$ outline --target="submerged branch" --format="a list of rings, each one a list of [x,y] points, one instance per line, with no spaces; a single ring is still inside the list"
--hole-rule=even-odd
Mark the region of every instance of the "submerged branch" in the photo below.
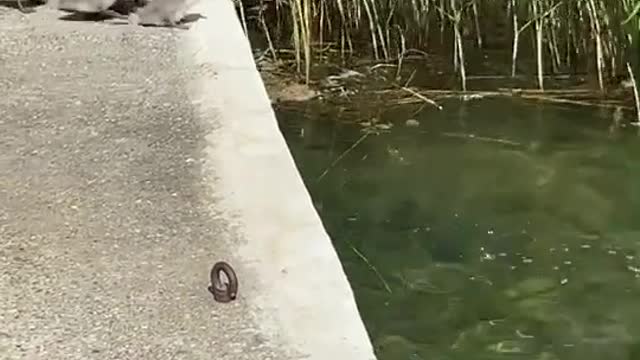
[[[374,272],[379,279],[383,285],[386,291],[391,294],[392,292],[391,288],[390,287],[381,274],[374,265],[371,264],[371,263],[364,254],[363,254],[354,246],[350,243],[349,244],[350,247],[358,257],[363,260],[368,267]]]
[[[368,132],[367,132],[358,139],[355,143],[336,158],[323,172],[317,179],[317,181],[320,181],[329,171],[332,168],[343,158],[363,141],[364,141],[369,134]]]
[[[496,138],[477,136],[475,134],[459,133],[442,133],[443,136],[450,137],[463,138],[467,139],[480,141],[485,142],[497,143],[505,145],[515,146],[517,147],[522,146],[522,144],[514,141]]]

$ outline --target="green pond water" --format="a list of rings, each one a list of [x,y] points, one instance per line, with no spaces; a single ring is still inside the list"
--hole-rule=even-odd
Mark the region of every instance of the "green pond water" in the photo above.
[[[277,110],[280,125],[318,211],[334,243],[354,291],[360,311],[380,360],[419,359],[480,359],[595,360],[640,359],[640,139],[636,127],[612,128],[613,111],[542,105],[515,99],[484,99],[465,102],[454,100],[443,103],[444,110],[425,109],[416,115],[408,108],[371,104],[382,109],[379,122],[392,124],[391,129],[366,135],[364,129],[343,113],[312,103],[300,107]],[[408,117],[416,119],[420,126],[406,126]]]

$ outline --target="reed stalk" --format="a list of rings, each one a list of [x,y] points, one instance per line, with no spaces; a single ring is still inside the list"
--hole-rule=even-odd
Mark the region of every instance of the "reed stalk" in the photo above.
[[[540,89],[544,89],[544,78],[547,71],[558,72],[567,67],[579,72],[597,74],[598,88],[603,92],[608,79],[629,75],[624,66],[629,62],[636,76],[640,69],[640,0],[395,0],[243,0],[239,6],[244,28],[246,23],[245,9],[252,8],[250,3],[257,1],[267,9],[258,18],[258,26],[272,48],[292,47],[295,54],[296,68],[308,80],[312,63],[321,52],[314,54],[312,43],[325,48],[327,43],[336,44],[343,61],[355,54],[370,53],[373,59],[384,62],[397,61],[395,54],[403,54],[407,48],[429,53],[433,51],[433,46],[428,46],[430,39],[439,36],[444,49],[451,52],[453,67],[462,79],[462,87],[466,88],[464,60],[466,46],[474,46],[483,52],[488,43],[498,43],[505,49],[511,48],[511,77],[517,77],[519,63],[534,58],[536,63],[535,73]],[[520,55],[522,39],[530,39],[534,45],[532,57]],[[505,18],[512,35],[504,39],[497,36],[497,23],[504,23]]]

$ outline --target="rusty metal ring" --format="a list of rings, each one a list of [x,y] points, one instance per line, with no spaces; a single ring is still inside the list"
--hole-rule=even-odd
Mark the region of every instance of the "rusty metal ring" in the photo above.
[[[208,289],[212,293],[215,300],[224,303],[230,302],[236,298],[238,289],[238,281],[234,270],[229,264],[223,261],[219,261],[213,266],[210,273],[211,284]],[[221,274],[223,272],[228,280],[228,283],[224,284]]]

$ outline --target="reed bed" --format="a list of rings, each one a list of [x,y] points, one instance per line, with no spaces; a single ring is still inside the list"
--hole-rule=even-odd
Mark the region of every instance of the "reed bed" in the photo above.
[[[640,0],[320,0],[237,0],[245,26],[247,18],[255,19],[269,44],[271,54],[275,57],[277,48],[288,47],[293,49],[298,69],[308,77],[311,64],[328,44],[338,47],[342,58],[357,52],[367,51],[377,61],[401,61],[409,51],[425,51],[448,42],[453,66],[458,73],[464,90],[466,81],[465,52],[469,46],[482,49],[486,41],[504,40],[503,46],[512,49],[511,76],[517,76],[521,50],[528,46],[536,56],[538,87],[544,90],[544,74],[568,69],[592,73],[597,76],[599,88],[604,89],[607,80],[627,75],[629,66],[635,72],[639,71],[640,44]]]

